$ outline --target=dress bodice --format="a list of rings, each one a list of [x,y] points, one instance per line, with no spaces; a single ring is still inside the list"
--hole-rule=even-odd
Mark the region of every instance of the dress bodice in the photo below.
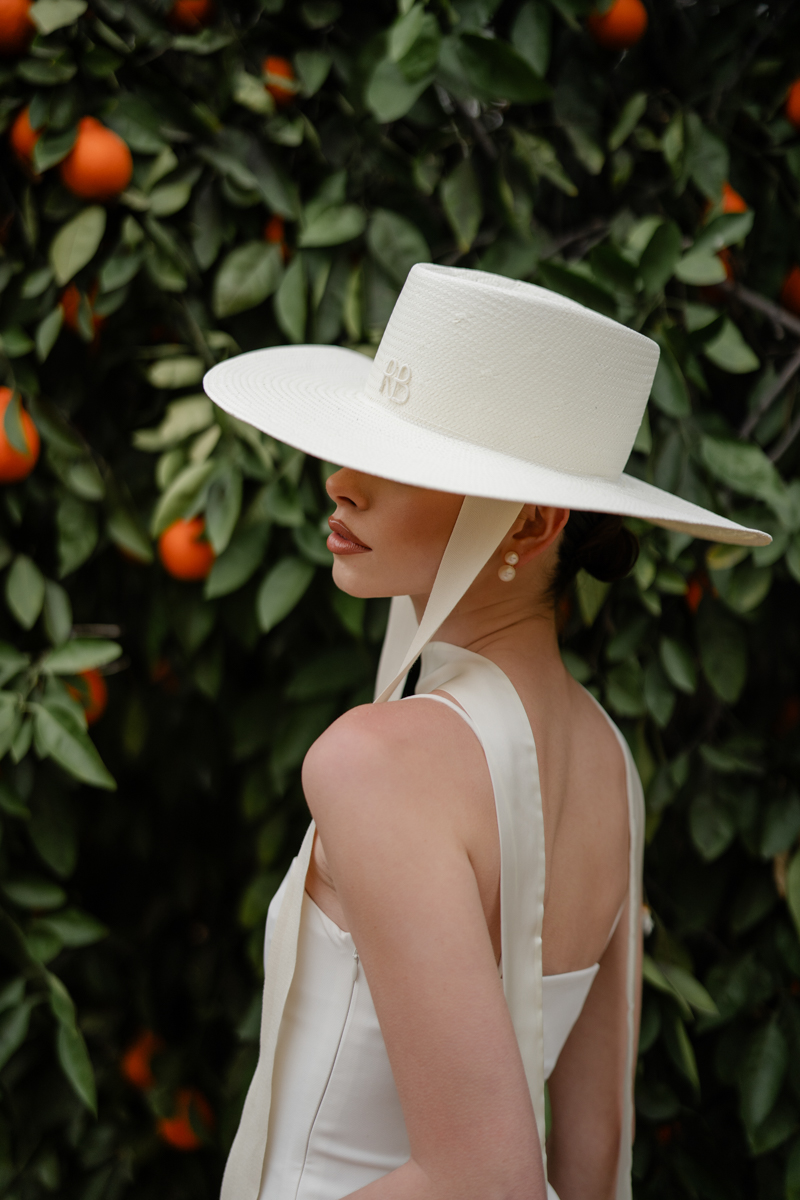
[[[403,1115],[368,984],[351,935],[341,929],[303,893],[295,967],[282,1013],[272,1073],[272,1090],[260,1200],[339,1200],[406,1162],[410,1154]],[[458,701],[449,705],[471,725],[486,755],[494,791],[501,847],[502,977],[542,1135],[544,1122],[541,1082],[549,1076],[585,1002],[599,967],[542,978],[541,969],[541,925],[544,890],[544,838],[536,747],[525,709],[506,675],[486,658],[444,643],[431,643],[425,650],[415,696],[448,702],[430,694],[437,688]],[[271,943],[288,887],[288,875],[270,906],[265,941],[265,972],[271,972]]]

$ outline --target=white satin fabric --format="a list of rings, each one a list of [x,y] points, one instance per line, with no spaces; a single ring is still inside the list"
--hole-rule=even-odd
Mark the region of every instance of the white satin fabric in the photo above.
[[[403,1116],[369,988],[351,936],[337,927],[305,893],[302,899],[293,975],[282,1013],[274,1059],[264,1165],[259,1200],[339,1200],[406,1162],[410,1151]],[[485,751],[494,789],[501,845],[502,977],[543,1135],[543,1081],[548,1078],[584,1004],[598,969],[596,964],[584,970],[542,978],[540,933],[544,861],[540,787],[533,738],[522,703],[507,677],[489,660],[445,643],[430,643],[424,651],[417,696],[442,688],[459,702],[451,707],[472,726]],[[630,901],[638,904],[640,865],[637,858],[638,777],[627,762],[632,841]],[[290,872],[273,900],[268,917],[265,948],[267,977],[274,969],[271,941],[288,888],[298,883]],[[630,1136],[621,1145],[618,1200],[630,1196]],[[623,1105],[630,1129],[630,1096]],[[548,1184],[549,1200],[558,1199]]]

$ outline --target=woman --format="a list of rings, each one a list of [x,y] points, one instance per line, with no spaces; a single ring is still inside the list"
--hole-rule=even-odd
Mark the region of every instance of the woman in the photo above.
[[[236,416],[320,458],[345,464],[328,479],[334,581],[351,595],[396,597],[378,676],[378,703],[346,713],[311,747],[302,777],[314,823],[269,912],[260,1058],[223,1180],[223,1200],[545,1200],[602,1200],[629,1197],[633,1075],[638,1018],[642,828],[641,786],[626,742],[597,703],[565,671],[558,651],[553,604],[581,567],[606,580],[622,577],[635,561],[636,541],[621,522],[624,513],[715,540],[757,545],[769,538],[622,474],[646,405],[659,351],[651,340],[543,289],[487,274],[425,265],[412,269],[372,364],[339,347],[293,347],[254,352],[217,366],[205,379],[212,399]],[[553,1122],[546,1140],[545,1082],[548,1078]],[[406,676],[423,653],[414,695]]]

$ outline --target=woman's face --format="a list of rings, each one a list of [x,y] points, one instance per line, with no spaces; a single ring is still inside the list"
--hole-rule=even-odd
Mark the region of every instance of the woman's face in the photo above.
[[[327,543],[334,556],[333,578],[338,588],[352,595],[366,598],[400,595],[423,596],[430,592],[445,548],[463,501],[462,496],[402,484],[342,467],[327,479],[327,491],[336,508],[329,520],[331,531]]]

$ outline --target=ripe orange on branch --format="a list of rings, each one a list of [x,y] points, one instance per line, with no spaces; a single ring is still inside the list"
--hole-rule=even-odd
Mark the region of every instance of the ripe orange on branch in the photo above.
[[[645,33],[648,22],[647,12],[641,0],[615,0],[606,12],[593,11],[587,18],[587,24],[590,32],[595,41],[606,49],[617,51],[624,50],[636,44]]]
[[[36,28],[29,15],[29,11],[32,6],[32,0],[0,0],[0,56],[15,56],[24,53],[36,33]]]
[[[796,129],[800,129],[800,78],[794,80],[788,90],[785,107],[785,114],[787,119]]]
[[[175,578],[188,581],[205,579],[210,572],[216,557],[212,546],[205,537],[205,521],[200,515],[189,520],[181,519],[170,525],[159,537],[159,555],[166,570]]]
[[[84,709],[88,726],[94,724],[103,714],[107,706],[108,698],[108,691],[106,682],[104,677],[97,668],[92,668],[78,674],[79,681],[78,685],[68,685],[68,691],[77,699]]]
[[[38,431],[31,417],[24,409],[20,408],[19,416],[26,448],[24,452],[19,451],[9,440],[5,430],[5,414],[14,394],[8,387],[0,387],[0,484],[21,481],[31,473],[39,456],[40,442]]]
[[[79,124],[77,137],[72,149],[61,164],[60,171],[62,182],[74,194],[84,199],[99,201],[109,200],[124,190],[130,182],[133,167],[131,153],[123,139],[92,117],[83,117]]]
[[[59,303],[62,313],[64,324],[75,333],[80,333],[79,317],[82,294],[75,283],[70,283],[62,292]],[[92,327],[96,335],[105,320],[104,316],[95,315],[92,311]],[[91,309],[98,291],[98,285],[96,281],[88,293],[88,301]]]
[[[278,105],[288,104],[293,100],[297,91],[296,78],[291,63],[285,58],[277,56],[269,56],[263,61],[262,68],[263,72],[267,79],[266,88]]]
[[[285,226],[284,219],[279,215],[275,214],[269,218],[264,227],[264,239],[267,243],[279,245],[281,249],[282,257],[285,262],[289,256],[288,248],[285,239]]]
[[[40,133],[32,128],[30,121],[30,106],[27,106],[19,111],[12,124],[9,134],[9,141],[16,158],[24,167],[32,168],[32,156],[34,148],[40,137]]]
[[[203,1141],[196,1131],[196,1125],[209,1132],[214,1125],[214,1115],[208,1102],[201,1092],[194,1088],[180,1088],[177,1093],[174,1116],[167,1118],[161,1118],[157,1125],[157,1134],[163,1141],[177,1149],[185,1151],[195,1150],[201,1147]]]
[[[783,282],[780,294],[780,301],[783,307],[796,315],[800,315],[800,266],[794,265],[787,274]]]
[[[748,204],[740,194],[726,181],[722,187],[721,210],[723,214],[743,213],[748,211]]]
[[[171,27],[177,30],[188,32],[197,32],[210,23],[214,14],[214,6],[212,0],[176,0],[168,14],[168,20]]]
[[[151,1030],[145,1030],[139,1036],[129,1047],[123,1056],[120,1065],[121,1073],[126,1080],[134,1086],[142,1090],[148,1090],[154,1086],[156,1081],[152,1069],[152,1057],[165,1047],[163,1040]]]

